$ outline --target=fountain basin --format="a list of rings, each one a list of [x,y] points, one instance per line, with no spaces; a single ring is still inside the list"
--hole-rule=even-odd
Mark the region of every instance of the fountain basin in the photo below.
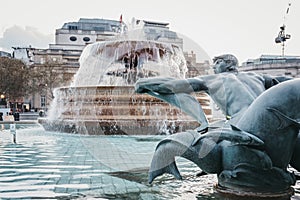
[[[146,135],[171,134],[189,129],[193,129],[201,125],[189,116],[185,114],[179,109],[149,95],[135,94],[133,86],[78,86],[72,87],[59,88],[55,94],[60,96],[55,103],[53,111],[57,114],[55,119],[47,118],[41,118],[37,121],[47,130],[94,135]],[[209,119],[211,118],[210,99],[205,93],[195,93],[195,95]]]

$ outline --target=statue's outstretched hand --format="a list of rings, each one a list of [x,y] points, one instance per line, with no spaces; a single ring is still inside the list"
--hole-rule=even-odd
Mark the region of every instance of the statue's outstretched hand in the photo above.
[[[135,92],[138,93],[146,93],[150,91],[158,93],[171,93],[173,92],[169,89],[161,86],[165,83],[172,80],[175,80],[175,78],[167,77],[168,78],[162,77],[158,77],[160,78],[142,78],[137,81],[135,85]]]

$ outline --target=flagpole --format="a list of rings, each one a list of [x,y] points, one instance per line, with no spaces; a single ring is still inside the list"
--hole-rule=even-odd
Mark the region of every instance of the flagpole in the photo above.
[[[122,17],[123,19],[122,15],[121,13],[119,21],[120,23],[120,28],[121,28],[120,32],[121,34],[125,31],[122,29],[124,29],[123,25],[123,21]]]

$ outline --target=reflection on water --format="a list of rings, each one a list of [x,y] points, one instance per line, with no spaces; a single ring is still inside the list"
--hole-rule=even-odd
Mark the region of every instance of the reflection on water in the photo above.
[[[164,136],[109,136],[88,136],[49,132],[44,131],[42,127],[37,126],[33,127],[22,127],[17,130],[17,144],[13,144],[9,130],[4,130],[0,131],[0,199],[26,199],[30,198],[53,199],[61,198],[72,199],[89,199],[93,198],[114,199],[222,199],[214,191],[213,186],[217,181],[215,175],[209,175],[198,177],[195,175],[201,170],[192,163],[182,158],[178,159],[178,166],[185,180],[181,181],[176,180],[171,176],[166,175],[156,179],[152,185],[147,184],[147,172],[149,167],[153,152],[157,143]],[[300,184],[295,186],[296,194],[293,199],[300,197]]]

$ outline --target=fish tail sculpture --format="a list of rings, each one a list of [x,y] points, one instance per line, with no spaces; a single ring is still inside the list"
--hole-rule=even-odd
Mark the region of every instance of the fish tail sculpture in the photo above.
[[[299,149],[300,142],[296,142],[300,127],[299,123],[300,115],[300,79],[294,79],[277,85],[264,92],[258,97],[235,123],[230,126],[223,127],[210,130],[206,133],[201,135],[195,131],[188,131],[169,136],[160,142],[157,146],[152,161],[149,172],[149,184],[157,177],[165,173],[173,174],[178,179],[182,178],[176,165],[174,157],[179,156],[185,158],[193,162],[206,173],[215,173],[218,177],[218,187],[225,188],[238,192],[246,192],[272,193],[285,192],[290,189],[290,186],[295,184],[295,176],[287,170],[287,166],[293,159],[293,153],[296,147]],[[294,161],[300,167],[300,161]]]
[[[199,135],[196,131],[186,131],[188,132],[183,132],[172,135],[165,139],[160,141],[156,148],[151,164],[149,172],[148,181],[151,184],[155,178],[166,173],[171,174],[177,179],[182,179],[176,164],[175,161],[175,157],[180,156],[185,158],[195,163],[203,170],[207,172],[213,173],[217,173],[221,170],[219,168],[221,159],[219,149],[215,142],[211,141],[206,141],[199,153],[197,151],[199,146],[193,147],[192,148],[192,144]],[[215,168],[209,164],[211,162],[215,162]],[[208,164],[210,166],[205,166]]]
[[[165,139],[159,142],[157,146],[152,160],[151,165],[149,172],[149,177],[148,182],[152,183],[155,178],[166,173],[171,174],[177,179],[182,179],[182,178],[175,162],[175,157],[179,156],[187,159],[193,162],[206,173],[217,173],[217,174],[221,172],[221,154],[222,154],[220,146],[218,144],[224,140],[232,142],[232,144],[239,145],[243,144],[253,146],[261,146],[265,143],[255,136],[246,133],[242,134],[243,133],[238,130],[233,131],[227,127],[222,129],[210,131],[206,134],[201,135],[196,131],[191,130],[172,135]]]

